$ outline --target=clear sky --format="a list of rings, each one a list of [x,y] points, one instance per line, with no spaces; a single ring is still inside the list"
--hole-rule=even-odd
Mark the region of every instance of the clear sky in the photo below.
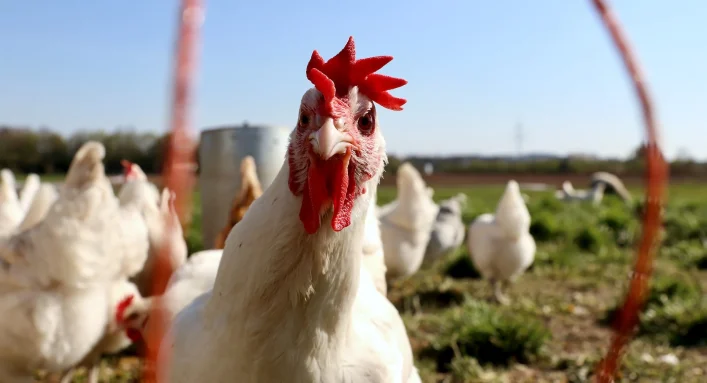
[[[380,120],[391,152],[401,154],[514,153],[516,124],[523,123],[523,152],[585,152],[624,157],[638,144],[643,134],[639,110],[620,61],[588,0],[475,0],[434,2],[424,1],[253,1],[207,0],[194,121],[199,128],[242,121],[290,126],[295,123],[301,94],[310,86],[304,71],[313,48],[327,58],[340,51],[350,34],[354,36],[359,56],[393,55],[396,59],[381,72],[409,80],[409,85],[392,92],[409,100],[403,112],[382,111]],[[65,134],[81,128],[111,128],[130,124],[141,130],[166,130],[177,2],[164,0],[89,1],[85,0],[0,0],[0,123],[49,126]],[[672,157],[681,149],[698,158],[707,158],[707,0],[614,0],[615,8],[639,54],[656,100],[668,155]]]

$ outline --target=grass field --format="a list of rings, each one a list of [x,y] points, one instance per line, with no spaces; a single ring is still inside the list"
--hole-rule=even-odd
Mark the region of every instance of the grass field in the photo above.
[[[634,244],[639,234],[636,206],[628,207],[614,197],[607,197],[599,208],[584,204],[558,202],[550,192],[523,191],[530,196],[528,205],[533,219],[531,230],[538,244],[535,264],[510,290],[513,304],[502,308],[487,302],[491,291],[472,268],[465,245],[453,256],[406,280],[395,281],[389,288],[389,298],[399,309],[407,326],[423,382],[590,382],[594,366],[606,350],[611,335],[610,320],[616,306],[623,299],[634,256]],[[707,253],[703,241],[707,240],[707,205],[702,200],[702,186],[676,185],[670,189],[670,202],[666,207],[664,241],[657,260],[654,280],[638,333],[625,356],[620,381],[655,382],[707,382],[707,301],[703,292],[707,285]],[[462,191],[470,197],[463,219],[468,224],[479,214],[493,211],[502,190],[502,186],[436,187],[435,200],[441,200]],[[134,381],[139,363],[134,356],[106,358],[102,375],[111,382]],[[187,233],[190,250],[200,250],[200,213],[198,194],[195,198],[193,226]],[[379,205],[395,198],[395,189],[383,186],[379,191]],[[634,195],[640,199],[640,190],[634,189]]]

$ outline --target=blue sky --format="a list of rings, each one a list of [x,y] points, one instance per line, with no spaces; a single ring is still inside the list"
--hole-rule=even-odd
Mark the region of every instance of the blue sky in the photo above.
[[[359,57],[390,54],[396,59],[381,72],[409,80],[409,84],[393,93],[409,100],[403,112],[382,111],[380,119],[391,152],[407,154],[514,153],[515,125],[521,121],[525,135],[523,152],[588,152],[625,157],[643,136],[640,113],[622,65],[588,1],[513,0],[477,1],[416,2],[359,0],[352,2],[316,1],[251,1],[207,0],[194,119],[198,128],[244,121],[290,126],[295,122],[301,95],[310,86],[304,71],[313,48],[328,58],[342,48],[350,34],[355,37]],[[66,133],[83,128],[111,128],[130,124],[141,130],[166,130],[177,1],[32,1],[0,0],[0,122],[36,126],[45,125]],[[667,154],[672,157],[681,149],[698,158],[707,158],[707,1],[614,0],[615,8],[639,54],[657,103]]]

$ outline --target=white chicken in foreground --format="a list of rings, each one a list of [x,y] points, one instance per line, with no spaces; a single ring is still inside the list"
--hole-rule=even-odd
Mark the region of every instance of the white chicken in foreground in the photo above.
[[[103,336],[108,322],[109,292],[112,282],[125,278],[140,270],[130,267],[145,261],[148,249],[147,230],[138,211],[121,210],[105,175],[102,162],[106,149],[98,142],[88,142],[79,149],[72,162],[59,198],[52,206],[45,219],[30,229],[15,235],[0,244],[0,310],[3,316],[0,322],[0,382],[32,382],[35,370],[42,369],[51,372],[62,371],[79,363],[95,346]]]
[[[411,164],[406,162],[400,165],[397,172],[397,199],[385,207],[381,208],[380,227],[388,279],[392,278],[409,276],[417,272],[422,264],[429,239],[439,208],[431,198],[431,194],[420,174]]]
[[[390,56],[355,61],[353,38],[344,49],[326,64],[315,50],[308,66],[307,76],[316,86],[303,94],[297,126],[291,134],[286,161],[270,186],[253,204],[228,237],[213,290],[199,297],[177,315],[170,331],[160,348],[161,362],[166,370],[160,381],[175,383],[208,382],[270,383],[279,382],[419,382],[420,378],[412,362],[412,353],[402,321],[395,309],[376,289],[361,266],[361,250],[365,227],[365,216],[386,162],[383,137],[380,132],[374,102],[389,109],[400,110],[405,101],[391,96],[387,91],[404,85],[406,81],[372,73],[390,61]]]
[[[500,304],[508,304],[511,300],[504,294],[503,289],[516,280],[533,262],[536,249],[535,241],[529,231],[531,220],[529,212],[520,193],[519,186],[515,180],[509,181],[497,207],[495,216],[491,214],[484,214],[476,218],[469,228],[468,246],[471,259],[475,267],[483,277],[489,281],[493,290],[494,297]]]

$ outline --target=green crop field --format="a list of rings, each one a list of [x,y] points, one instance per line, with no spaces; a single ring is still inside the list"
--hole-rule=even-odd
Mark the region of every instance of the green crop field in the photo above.
[[[470,264],[465,244],[455,255],[408,279],[395,281],[389,288],[389,298],[403,316],[424,382],[578,382],[590,381],[596,363],[606,350],[611,334],[611,319],[617,305],[623,300],[635,253],[634,246],[641,232],[637,217],[641,202],[628,206],[613,196],[607,196],[599,208],[586,203],[566,203],[555,200],[550,192],[523,191],[529,196],[528,206],[532,217],[531,231],[538,245],[535,263],[510,290],[512,305],[501,307],[489,302],[490,289]],[[703,241],[707,240],[707,205],[702,198],[702,186],[677,185],[670,189],[670,199],[665,209],[663,244],[658,254],[654,278],[637,334],[624,357],[620,381],[657,382],[707,382],[707,301],[703,292],[707,285],[707,252]],[[441,200],[462,191],[469,196],[463,220],[468,224],[479,214],[493,211],[503,187],[479,186],[466,188],[435,188],[435,200]],[[139,363],[137,358],[126,355],[105,359],[102,375],[111,382],[134,381]],[[192,226],[186,235],[191,251],[201,250],[200,229],[201,215],[198,194],[195,194]],[[379,190],[379,205],[395,199],[395,189],[384,187]],[[642,198],[640,189],[632,192],[639,202]]]

